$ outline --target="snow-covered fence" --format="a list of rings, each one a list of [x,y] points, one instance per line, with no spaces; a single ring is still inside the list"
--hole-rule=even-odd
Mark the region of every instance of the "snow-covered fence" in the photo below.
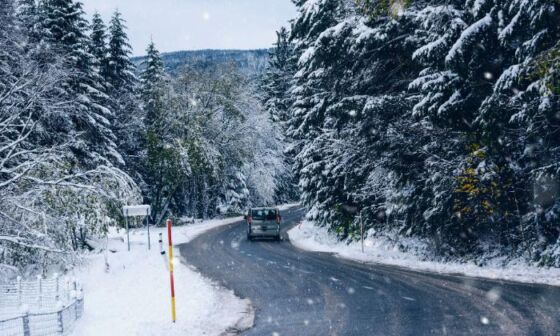
[[[23,281],[19,278],[17,282],[6,285],[0,285],[0,335],[11,336],[35,336],[66,335],[72,330],[77,320],[83,314],[83,298],[81,289],[76,281],[56,276],[47,280],[40,278],[33,281]]]

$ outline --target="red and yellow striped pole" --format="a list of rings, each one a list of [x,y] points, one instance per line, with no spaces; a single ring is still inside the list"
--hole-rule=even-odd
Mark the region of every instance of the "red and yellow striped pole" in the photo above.
[[[170,276],[171,298],[171,304],[172,320],[174,324],[176,322],[176,318],[175,295],[174,282],[173,261],[173,257],[172,234],[172,220],[168,218],[167,223],[168,238],[169,248],[169,266]]]

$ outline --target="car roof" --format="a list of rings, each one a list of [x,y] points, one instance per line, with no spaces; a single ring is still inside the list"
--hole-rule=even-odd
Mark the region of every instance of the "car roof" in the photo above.
[[[256,208],[251,208],[248,210],[278,210],[278,208],[272,207],[260,207]]]

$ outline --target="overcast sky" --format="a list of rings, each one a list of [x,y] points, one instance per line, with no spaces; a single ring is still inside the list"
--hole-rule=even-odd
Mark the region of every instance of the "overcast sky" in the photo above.
[[[291,0],[83,0],[89,19],[95,10],[99,11],[107,24],[113,11],[118,7],[127,21],[130,42],[134,50],[134,55],[143,55],[151,36],[161,52],[183,50],[208,49],[250,49],[270,47],[275,39],[275,31],[294,17],[296,13],[295,8]]]

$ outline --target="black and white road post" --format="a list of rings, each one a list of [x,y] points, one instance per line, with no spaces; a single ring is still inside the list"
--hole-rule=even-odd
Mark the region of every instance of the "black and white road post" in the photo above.
[[[159,233],[159,239],[160,253],[161,255],[165,255],[165,251],[163,247],[163,244],[162,233]]]

